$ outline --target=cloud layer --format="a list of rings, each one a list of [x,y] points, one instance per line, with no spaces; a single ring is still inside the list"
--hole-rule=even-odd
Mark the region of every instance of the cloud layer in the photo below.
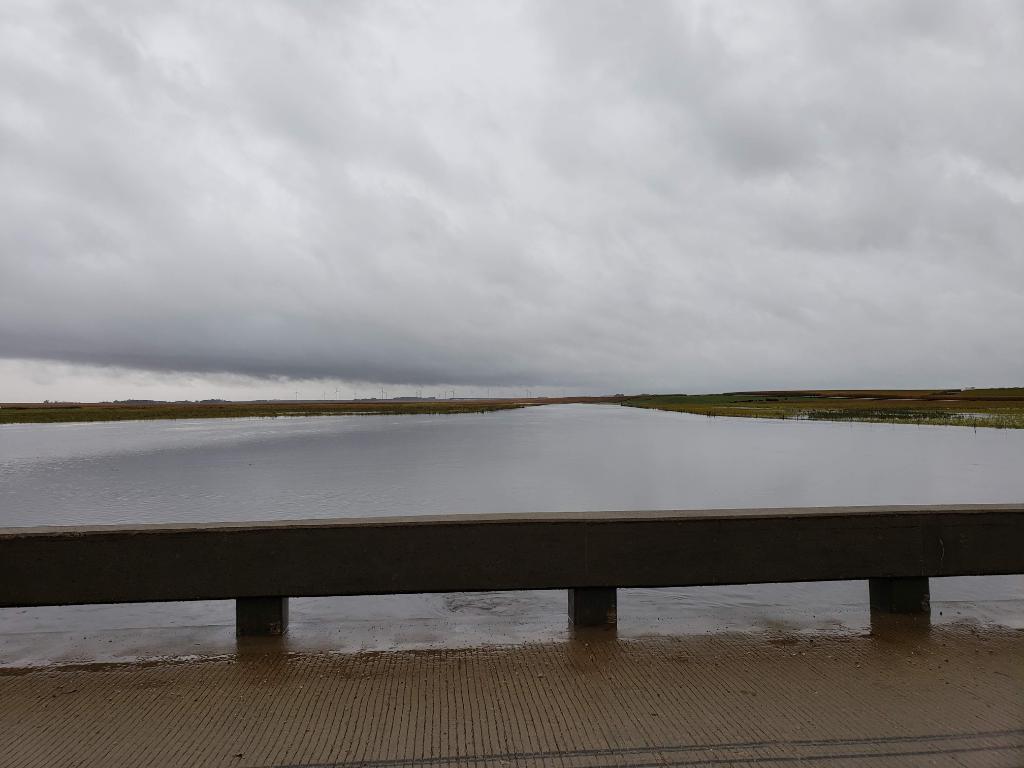
[[[1024,372],[1024,6],[1014,2],[778,2],[772,3],[466,2],[439,3],[3,3],[0,14],[0,357],[156,371],[436,385],[569,387],[590,390],[708,390],[767,386],[1021,384]]]

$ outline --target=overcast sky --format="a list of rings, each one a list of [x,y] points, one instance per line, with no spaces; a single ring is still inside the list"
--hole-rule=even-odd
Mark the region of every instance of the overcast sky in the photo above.
[[[1024,385],[1024,2],[594,2],[167,2],[52,2],[5,0],[0,8],[0,401],[52,398],[320,396],[323,391],[402,394],[456,387],[460,393],[696,391],[799,386]]]

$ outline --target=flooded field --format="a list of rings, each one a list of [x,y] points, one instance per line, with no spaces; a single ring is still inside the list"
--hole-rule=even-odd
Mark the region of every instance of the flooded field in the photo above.
[[[1018,502],[1024,499],[1024,432],[951,427],[729,419],[598,405],[566,405],[482,414],[334,417],[1,426],[0,431],[0,526],[271,519],[418,514],[881,504]],[[288,648],[345,650],[468,646],[557,639],[567,636],[564,591],[294,599]],[[225,653],[235,651],[233,603],[221,602],[0,609],[0,664],[12,665]],[[717,631],[801,633],[862,633],[870,629],[865,582],[621,591],[619,637]],[[1024,576],[932,580],[933,621],[1024,628]]]

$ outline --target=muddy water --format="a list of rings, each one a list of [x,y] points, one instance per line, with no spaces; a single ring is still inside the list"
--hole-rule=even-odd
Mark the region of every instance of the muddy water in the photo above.
[[[239,520],[409,514],[926,503],[1017,502],[1024,500],[1024,431],[947,427],[724,419],[605,406],[582,405],[451,416],[382,416],[0,426],[0,526],[52,524]],[[567,634],[563,591],[292,600],[290,647],[343,649],[452,646],[559,638]],[[231,602],[19,609],[0,609],[0,665],[233,652]],[[841,583],[621,591],[619,636],[725,630],[805,632],[863,632],[870,628],[865,583]],[[1024,577],[989,577],[933,581],[933,619],[1024,628]]]

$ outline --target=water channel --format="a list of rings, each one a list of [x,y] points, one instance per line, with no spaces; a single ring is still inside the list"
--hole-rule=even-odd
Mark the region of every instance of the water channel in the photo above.
[[[1007,502],[1024,501],[1024,431],[951,427],[716,418],[603,405],[555,405],[481,414],[156,421],[0,426],[0,527],[110,523],[252,520],[458,513]],[[293,599],[290,647],[345,650],[463,646],[559,638],[567,634],[564,591]],[[231,601],[0,610],[0,665],[187,656],[196,653],[231,652],[235,647]],[[619,638],[669,632],[866,632],[871,628],[864,582],[621,591]],[[963,622],[1024,628],[1024,576],[933,579],[933,622]]]

